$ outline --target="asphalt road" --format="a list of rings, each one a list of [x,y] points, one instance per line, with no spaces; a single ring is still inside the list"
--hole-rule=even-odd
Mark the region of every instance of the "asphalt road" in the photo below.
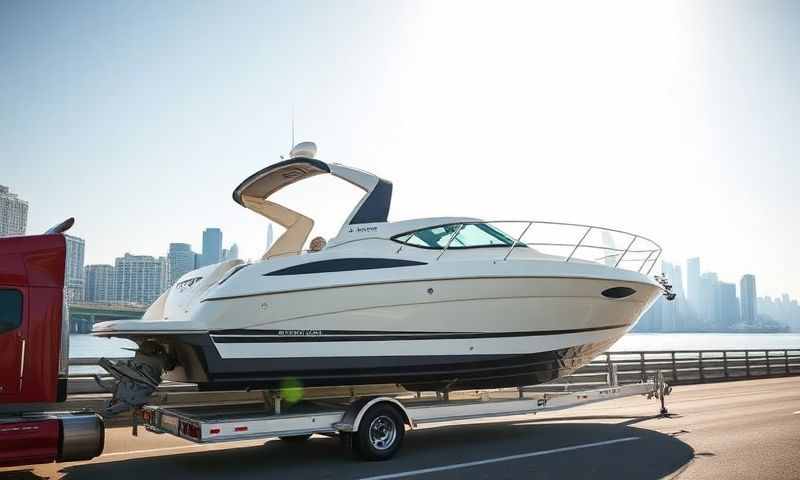
[[[533,416],[501,418],[488,422],[454,422],[408,432],[400,455],[387,462],[360,462],[345,455],[337,440],[317,435],[304,444],[292,445],[276,440],[260,440],[221,445],[196,445],[168,436],[141,432],[138,438],[131,437],[129,429],[108,430],[105,454],[90,462],[44,465],[0,470],[0,479],[36,480],[41,478],[135,480],[190,478],[194,480],[210,479],[323,478],[335,479],[410,478],[422,480],[467,478],[476,479],[528,478],[533,479],[627,478],[644,479],[674,478],[687,479],[800,479],[800,377],[676,387],[668,400],[671,418],[656,418],[657,402],[635,397]]]

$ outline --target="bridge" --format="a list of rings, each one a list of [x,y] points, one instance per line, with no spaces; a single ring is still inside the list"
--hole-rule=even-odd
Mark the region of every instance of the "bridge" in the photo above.
[[[69,306],[69,321],[71,333],[89,333],[94,323],[111,320],[128,319],[140,319],[143,315],[148,306],[130,303],[122,304],[96,303],[74,303]]]

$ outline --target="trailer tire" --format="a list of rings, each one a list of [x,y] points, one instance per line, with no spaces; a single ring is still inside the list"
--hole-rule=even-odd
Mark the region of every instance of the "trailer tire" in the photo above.
[[[352,441],[353,453],[365,460],[374,461],[388,460],[398,452],[403,442],[405,431],[405,425],[403,418],[398,409],[388,403],[378,403],[367,410],[363,416],[359,425],[358,431],[353,433],[354,437]]]
[[[278,438],[283,441],[287,443],[297,444],[302,443],[308,440],[313,434],[303,434],[301,435],[279,436]]]

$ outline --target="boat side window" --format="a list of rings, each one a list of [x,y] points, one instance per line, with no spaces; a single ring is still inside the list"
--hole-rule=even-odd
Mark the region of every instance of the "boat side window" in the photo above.
[[[509,247],[514,244],[514,239],[493,226],[486,224],[465,224],[450,243],[449,248],[453,249],[464,248]],[[440,249],[445,247],[452,236],[460,228],[457,224],[422,229],[394,237],[393,240],[402,243],[423,248]]]
[[[22,322],[22,294],[18,290],[12,289],[0,289],[0,334],[12,331],[20,327]]]

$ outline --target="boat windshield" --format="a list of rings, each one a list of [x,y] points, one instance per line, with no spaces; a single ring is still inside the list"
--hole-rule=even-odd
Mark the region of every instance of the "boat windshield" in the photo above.
[[[426,228],[393,237],[393,240],[404,244],[422,248],[439,249],[445,248],[450,240],[449,249],[469,248],[510,247],[514,244],[514,239],[498,229],[488,224],[482,223],[464,224],[459,232],[460,223]],[[458,234],[451,242],[450,239],[457,230]],[[523,247],[522,243],[518,245],[519,247]]]

